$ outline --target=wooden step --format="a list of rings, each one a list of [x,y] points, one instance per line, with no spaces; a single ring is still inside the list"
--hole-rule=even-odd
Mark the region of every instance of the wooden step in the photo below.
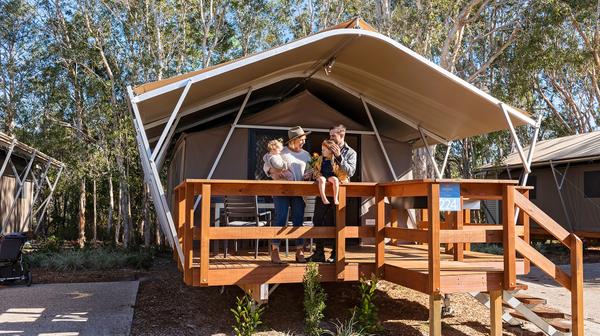
[[[571,321],[567,319],[563,318],[544,318],[545,321],[558,330],[562,332],[570,332],[571,330]],[[527,319],[520,313],[519,312],[512,309],[507,310],[509,311],[510,315],[516,318],[527,321]],[[564,313],[563,316],[565,316]],[[540,317],[542,317],[541,314]]]
[[[521,293],[516,293],[511,295],[524,304],[530,306],[543,305],[547,304],[547,300],[542,298],[532,296],[527,294]]]

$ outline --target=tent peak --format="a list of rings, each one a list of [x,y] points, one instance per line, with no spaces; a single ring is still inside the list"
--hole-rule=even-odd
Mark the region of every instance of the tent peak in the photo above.
[[[357,16],[352,19],[338,24],[324,29],[318,32],[322,32],[337,29],[361,29],[370,31],[377,32],[377,31],[374,27],[369,24],[359,16]]]

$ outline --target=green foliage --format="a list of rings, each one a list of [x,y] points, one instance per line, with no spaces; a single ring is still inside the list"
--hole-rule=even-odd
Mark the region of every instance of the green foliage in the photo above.
[[[318,336],[322,334],[324,330],[319,326],[324,316],[326,294],[320,284],[320,276],[318,268],[318,264],[310,262],[307,265],[303,279],[304,293],[304,300],[305,322],[304,329],[307,336]]]
[[[372,336],[364,327],[362,327],[359,321],[356,317],[356,313],[353,311],[352,315],[350,319],[346,321],[340,321],[338,320],[332,324],[334,324],[335,331],[325,331],[325,335],[338,336]]]
[[[355,312],[353,312],[352,318],[357,314],[357,324],[366,332],[376,332],[381,330],[381,326],[379,325],[378,314],[378,310],[375,304],[375,301],[378,279],[376,275],[372,274],[370,279],[365,278],[361,278],[359,285],[360,301],[359,305],[355,308]]]
[[[245,295],[242,297],[236,297],[236,307],[229,310],[234,314],[235,324],[233,328],[236,336],[248,336],[252,335],[260,324],[262,324],[261,320],[261,316],[265,308],[257,305],[249,295]]]
[[[473,251],[498,255],[502,255],[504,252],[503,253],[503,248],[501,244],[491,243],[480,243],[476,244],[471,244],[471,247],[472,251]]]
[[[36,252],[41,253],[55,253],[60,251],[63,245],[64,241],[64,240],[53,235],[49,237],[40,241]]]
[[[49,270],[64,271],[89,270],[106,270],[120,268],[148,269],[153,265],[154,255],[151,250],[146,250],[134,251],[122,249],[98,248],[96,249],[79,249],[59,251],[58,252],[42,251],[39,250],[25,255],[26,260],[32,268],[51,269]]]

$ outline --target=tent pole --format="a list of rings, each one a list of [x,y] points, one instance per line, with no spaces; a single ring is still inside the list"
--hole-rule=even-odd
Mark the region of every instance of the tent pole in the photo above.
[[[565,172],[562,176],[561,183],[559,184],[556,174],[557,169],[556,169],[552,160],[549,160],[553,176],[559,197],[567,223],[572,232],[574,232],[572,224],[566,206],[562,193],[562,187],[565,179],[566,173],[566,169]],[[567,168],[568,170],[568,165]]]
[[[64,167],[64,164],[60,166],[60,167],[54,182],[52,185],[49,184],[50,192],[48,196],[41,207],[41,212],[36,222],[36,225],[34,231],[36,233],[44,217],[47,207],[49,204],[61,175]],[[38,211],[40,211],[40,207],[33,215],[34,218]],[[46,181],[49,183],[49,181],[47,177],[46,176]]]
[[[14,166],[11,161],[12,166],[15,173],[15,178],[19,186],[11,205],[10,210],[5,214],[5,217],[2,223],[2,229],[4,229],[9,218],[11,217],[17,202],[22,192],[23,187],[25,184],[30,171],[34,161],[37,155],[37,150],[33,150],[32,155],[27,165],[22,177],[19,177]],[[20,226],[20,221],[19,224]]]
[[[397,179],[397,176],[388,155],[383,143],[382,140],[368,106],[363,97],[361,96],[360,98],[363,104],[366,113],[372,126],[372,128],[383,153],[391,173],[394,181],[398,180]]]
[[[37,188],[34,195],[33,199],[31,202],[31,206],[26,217],[25,218],[20,224],[20,228],[23,228],[24,224],[33,216],[31,216],[33,209],[33,207],[35,204],[42,188],[43,188],[43,184],[37,181],[39,180],[35,178],[35,174],[33,174],[33,179],[34,183]],[[48,161],[44,170],[42,174],[39,179],[40,182],[44,181],[51,165],[51,161]]]
[[[136,140],[140,154],[140,158],[146,183],[150,186],[151,195],[155,205],[155,209],[163,232],[167,238],[170,245],[177,251],[181,265],[185,263],[182,248],[179,242],[172,215],[166,199],[165,193],[156,164],[151,158],[150,147],[144,130],[142,121],[133,91],[130,85],[127,89],[130,101],[130,106],[134,116],[133,121],[134,128],[136,132]]]
[[[191,80],[188,80],[186,85],[163,131],[157,143],[151,156],[151,160],[155,161],[159,155],[159,153],[164,153],[168,147],[168,145],[174,132],[171,132],[172,128],[176,127],[176,123],[174,126],[173,124],[176,120],[178,121],[177,115],[184,101],[191,86],[192,82]]]
[[[288,131],[292,126],[278,126],[260,125],[238,124],[237,123],[236,128],[237,128],[271,130],[283,130]],[[347,130],[346,129],[346,134],[374,135],[375,135],[375,132],[371,131]],[[304,131],[320,132],[327,133],[330,131],[327,129],[320,128],[303,127]]]
[[[525,156],[524,151],[513,124],[511,119],[505,106],[503,103],[499,103],[499,106],[503,113],[507,122],[512,137],[517,147],[518,153],[520,157],[524,167],[526,174],[531,173],[530,167],[527,163],[527,159]]]
[[[535,126],[534,132],[529,150],[527,159],[524,163],[524,167],[525,173],[522,177],[520,184],[521,186],[525,186],[528,178],[531,171],[531,166],[535,149],[537,142],[539,132],[541,125],[542,116],[540,115],[537,120]],[[514,217],[516,222],[519,216],[520,208],[517,207],[515,210],[515,215]],[[514,133],[515,138],[517,142],[516,133]],[[512,128],[513,133],[515,128]],[[506,119],[510,122],[509,118]],[[509,117],[506,114],[504,115]],[[512,123],[509,124],[512,125]]]
[[[254,88],[249,87],[244,100],[238,112],[223,144],[221,147],[219,152],[207,176],[207,179],[211,179],[214,172],[219,163],[223,153],[233,133],[244,110],[250,96]],[[194,205],[194,211],[200,203],[201,196],[197,198],[197,199]]]
[[[423,141],[430,160],[434,168],[437,178],[440,179],[442,178],[442,174],[439,169],[436,162],[432,152],[431,151],[425,135],[422,128],[419,125],[418,130],[421,136],[422,141]]]
[[[447,144],[447,148],[446,152],[442,166],[441,171],[441,172],[442,177],[444,173],[447,166],[447,163],[449,155],[451,148],[451,142]]]
[[[6,154],[6,157],[0,169],[0,177],[2,176],[9,161],[17,141],[16,139],[13,139],[11,144]]]

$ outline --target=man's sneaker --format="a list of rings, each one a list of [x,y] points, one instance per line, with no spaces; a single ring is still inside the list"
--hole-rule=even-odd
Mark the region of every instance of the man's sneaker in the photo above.
[[[324,262],[326,261],[324,253],[315,253],[307,258],[306,257],[307,262]]]
[[[332,253],[329,258],[326,259],[326,262],[329,263],[335,263],[336,261],[336,255]]]

